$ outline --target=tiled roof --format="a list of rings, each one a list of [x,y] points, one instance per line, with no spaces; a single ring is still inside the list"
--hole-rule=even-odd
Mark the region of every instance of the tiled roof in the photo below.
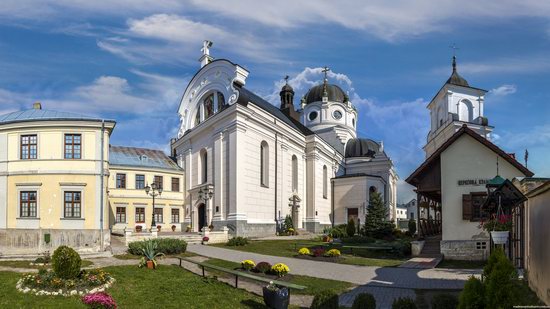
[[[116,146],[110,145],[109,159],[110,165],[123,166],[166,169],[176,171],[183,171],[176,163],[175,160],[167,155],[163,151],[157,150],[132,147]]]
[[[81,115],[73,113],[38,109],[28,109],[30,110],[19,111],[6,114],[0,116],[0,124],[14,123],[16,122],[35,121],[66,120],[96,121],[102,121],[102,119],[98,118]],[[113,120],[104,120],[110,122],[116,122]]]

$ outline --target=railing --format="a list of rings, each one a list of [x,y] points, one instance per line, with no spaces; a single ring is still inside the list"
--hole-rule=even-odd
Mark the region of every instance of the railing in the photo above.
[[[442,230],[441,220],[427,219],[419,219],[419,235],[424,236],[429,236],[441,234]]]

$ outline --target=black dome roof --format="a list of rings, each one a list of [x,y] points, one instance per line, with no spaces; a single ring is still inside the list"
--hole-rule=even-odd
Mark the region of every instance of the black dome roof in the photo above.
[[[449,78],[446,83],[449,84],[461,86],[465,87],[469,87],[469,83],[461,76],[458,73],[456,67],[456,56],[453,56],[453,59],[452,64],[453,70],[452,74]]]
[[[376,142],[370,139],[356,138],[351,138],[347,143],[345,149],[345,158],[354,157],[367,157],[374,158],[376,154],[380,152],[381,145]]]
[[[339,86],[331,84],[326,84],[326,88],[328,99],[329,101],[345,103],[345,102],[349,101],[349,98]],[[324,90],[324,84],[320,84],[311,88],[306,94],[305,97],[306,104],[321,101],[323,96]]]

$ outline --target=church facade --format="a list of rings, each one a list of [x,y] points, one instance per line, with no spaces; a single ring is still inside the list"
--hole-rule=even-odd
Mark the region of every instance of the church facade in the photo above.
[[[205,42],[200,69],[189,83],[183,95],[178,112],[181,118],[178,137],[171,142],[172,154],[184,171],[184,224],[190,225],[194,232],[208,226],[218,230],[227,226],[232,234],[248,236],[276,235],[278,227],[287,215],[291,217],[296,228],[320,233],[324,227],[347,222],[350,218],[362,221],[367,210],[369,192],[379,192],[388,206],[391,220],[395,218],[396,185],[397,177],[390,159],[384,152],[383,143],[356,137],[357,111],[343,90],[328,82],[326,68],[324,82],[310,89],[301,100],[299,110],[295,109],[294,91],[288,83],[280,90],[280,107],[273,105],[244,87],[250,72],[226,59],[214,60],[209,54],[210,42]]]

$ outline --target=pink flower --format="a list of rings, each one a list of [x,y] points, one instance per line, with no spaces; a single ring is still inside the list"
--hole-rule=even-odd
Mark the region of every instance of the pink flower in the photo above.
[[[98,309],[116,309],[117,307],[115,300],[108,294],[104,292],[98,292],[96,293],[88,294],[82,297],[82,302],[87,305],[91,308]]]

